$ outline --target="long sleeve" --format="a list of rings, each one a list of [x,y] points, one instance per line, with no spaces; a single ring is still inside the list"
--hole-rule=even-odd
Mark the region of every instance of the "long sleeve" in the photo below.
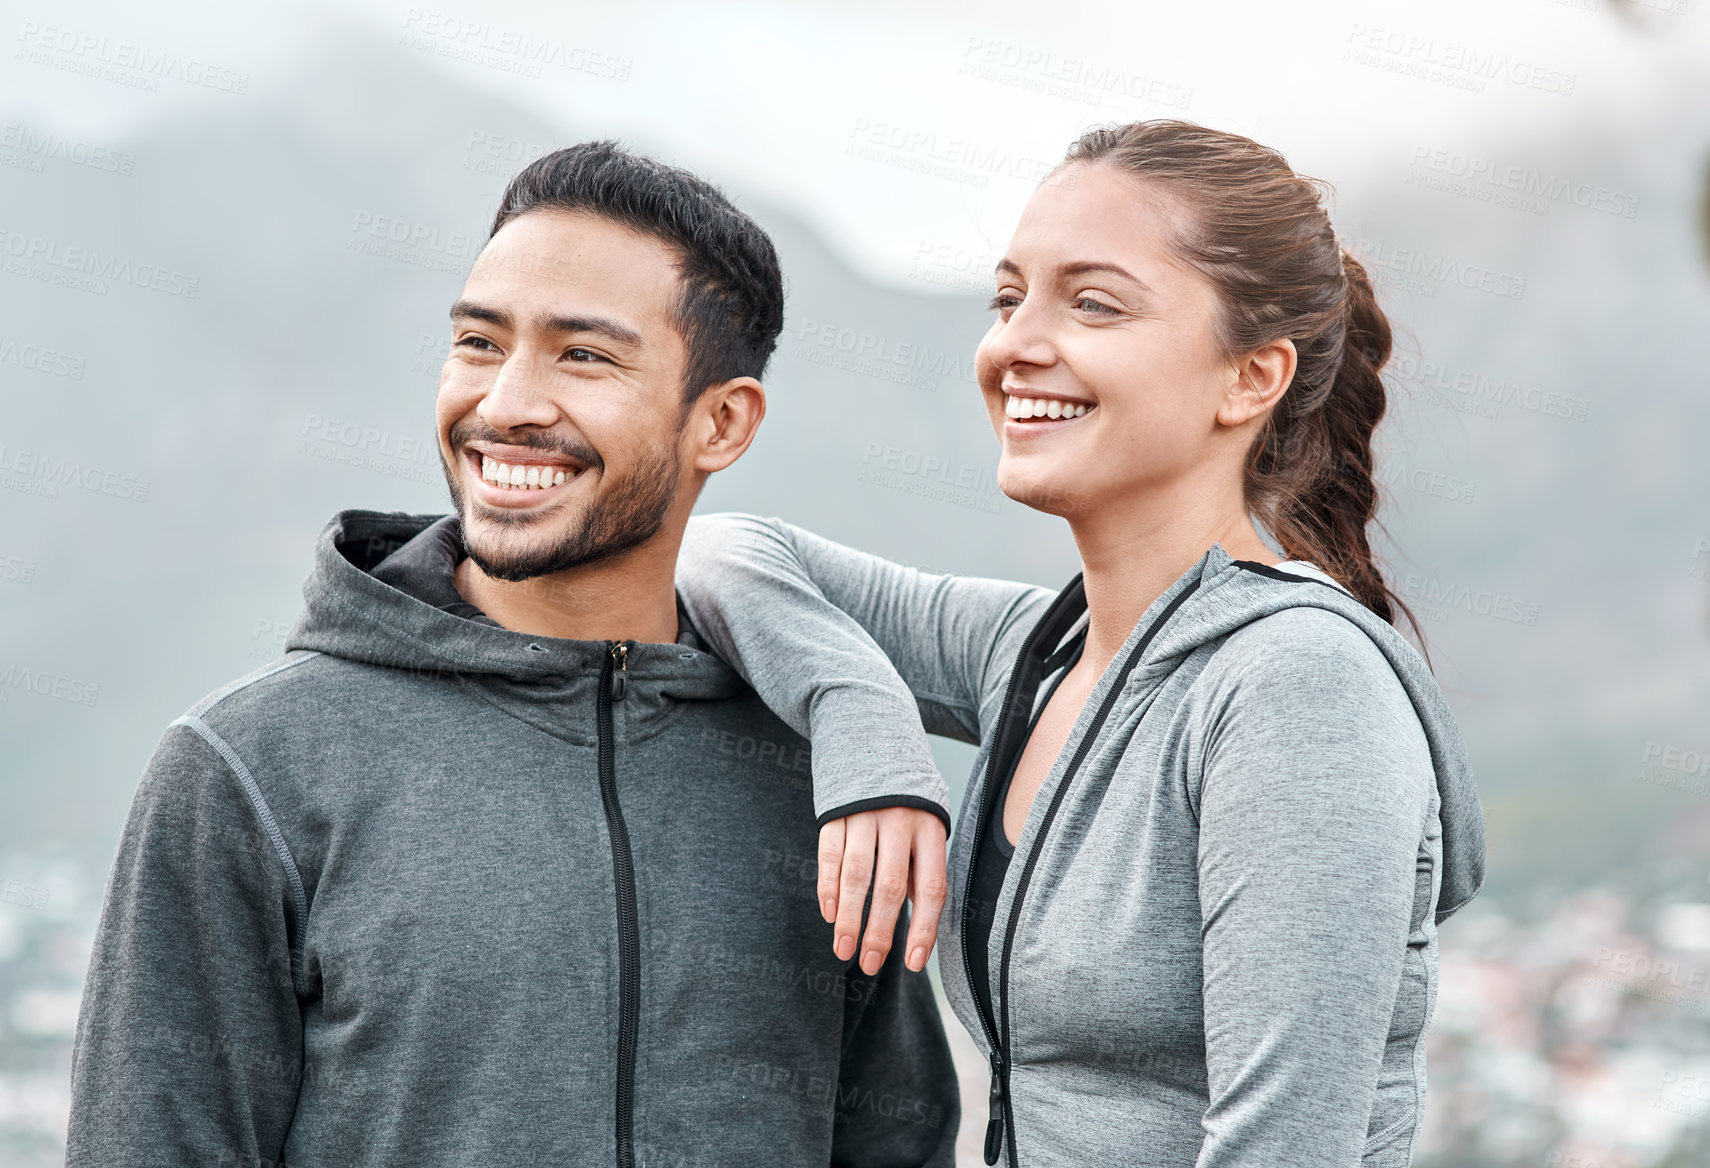
[[[67,1163],[72,1166],[277,1163],[292,1119],[302,1070],[302,1021],[293,981],[288,921],[294,898],[284,867],[238,777],[210,744],[184,725],[173,726],[156,749],[133,802],[105,897],[75,1037]]]
[[[953,1168],[960,1115],[959,1085],[929,976],[908,971],[902,961],[902,946],[895,947],[873,979],[854,975],[845,1006],[844,1042],[836,1098],[837,1119],[831,1161],[833,1168]],[[899,936],[907,929],[906,912],[898,924]]]
[[[1233,636],[1205,677],[1210,724],[1203,729],[1198,871],[1202,917],[1205,1037],[1210,1098],[1198,1168],[1336,1168],[1360,1163],[1410,940],[1429,917],[1433,875],[1419,861],[1435,785],[1422,725],[1393,670],[1363,632],[1336,615],[1303,609],[1273,616]]]
[[[690,521],[678,562],[678,591],[695,626],[782,719],[812,740],[816,814],[820,822],[869,807],[908,803],[945,805],[946,794],[922,730],[974,743],[997,716],[1008,671],[1030,627],[1053,597],[1047,590],[1011,582],[930,574],[844,547],[778,520],[728,513],[697,517]]]

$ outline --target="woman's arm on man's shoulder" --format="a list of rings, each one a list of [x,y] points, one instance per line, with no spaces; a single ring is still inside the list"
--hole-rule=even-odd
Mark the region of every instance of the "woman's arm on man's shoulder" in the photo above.
[[[821,829],[817,889],[824,917],[835,922],[834,949],[842,960],[854,955],[867,888],[874,888],[860,966],[871,974],[885,958],[906,890],[916,902],[906,964],[919,970],[932,948],[945,892],[944,842],[950,825],[947,794],[925,738],[927,731],[974,743],[996,715],[1011,663],[1029,629],[1053,596],[1046,590],[1013,583],[926,573],[848,548],[777,520],[718,513],[690,520],[678,562],[678,590],[693,625],[781,719],[812,741],[815,810]]]

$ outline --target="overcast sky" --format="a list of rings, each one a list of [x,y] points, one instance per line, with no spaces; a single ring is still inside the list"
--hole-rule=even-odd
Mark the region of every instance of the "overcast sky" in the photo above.
[[[1710,24],[1704,0],[1645,0],[1620,16],[1616,0],[1455,0],[1281,4],[1268,0],[1166,4],[1143,0],[1063,6],[1033,3],[597,4],[538,0],[342,0],[336,5],[120,2],[6,2],[9,68],[0,71],[0,106],[33,125],[107,137],[227,95],[169,79],[154,92],[86,83],[66,62],[109,59],[127,44],[245,75],[249,94],[276,93],[293,82],[290,60],[340,37],[366,34],[469,85],[496,90],[573,133],[608,133],[796,210],[820,226],[847,258],[875,277],[903,279],[921,249],[999,250],[1037,176],[1086,125],[1141,117],[1180,116],[1248,134],[1284,150],[1302,172],[1333,179],[1355,198],[1362,175],[1381,165],[1391,174],[1418,143],[1472,150],[1481,142],[1554,139],[1591,123],[1666,118],[1692,76],[1703,77],[1710,59]],[[24,46],[74,38],[53,69],[19,62]]]

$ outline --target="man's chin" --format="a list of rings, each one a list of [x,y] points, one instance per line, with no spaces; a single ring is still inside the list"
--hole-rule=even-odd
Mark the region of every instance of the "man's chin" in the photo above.
[[[462,528],[465,553],[488,578],[513,582],[521,582],[564,569],[565,532],[552,533],[548,515],[534,512],[520,514],[509,512],[492,515],[490,509],[477,504],[462,509]]]

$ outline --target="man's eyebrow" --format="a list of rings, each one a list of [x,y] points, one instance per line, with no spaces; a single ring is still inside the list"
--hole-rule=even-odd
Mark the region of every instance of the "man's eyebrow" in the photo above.
[[[608,317],[575,315],[563,316],[544,312],[536,318],[536,326],[545,331],[563,333],[593,333],[630,347],[639,348],[644,346],[643,336],[629,325]]]
[[[626,346],[637,348],[643,347],[644,341],[640,333],[627,324],[609,317],[581,315],[560,315],[547,312],[535,317],[535,326],[544,331],[563,334],[592,333]],[[509,312],[468,300],[459,300],[451,308],[450,315],[453,320],[464,319],[478,320],[503,328],[513,328],[513,319]]]
[[[449,316],[452,320],[465,319],[479,320],[502,327],[508,327],[512,324],[510,315],[502,310],[482,305],[472,301],[460,299],[452,305]]]

